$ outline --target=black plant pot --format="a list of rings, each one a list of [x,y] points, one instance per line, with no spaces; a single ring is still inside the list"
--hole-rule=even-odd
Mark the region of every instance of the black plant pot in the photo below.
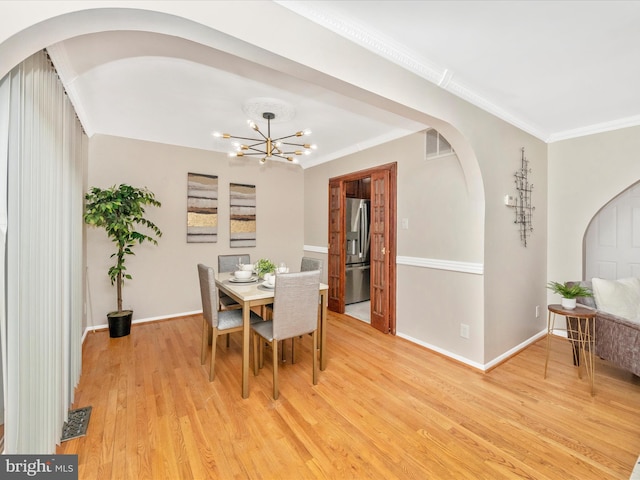
[[[109,329],[110,338],[116,338],[129,335],[131,327],[133,311],[130,310],[119,312],[112,312],[107,314]]]

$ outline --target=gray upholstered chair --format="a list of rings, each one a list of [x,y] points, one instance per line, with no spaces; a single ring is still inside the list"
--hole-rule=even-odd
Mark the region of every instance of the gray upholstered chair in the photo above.
[[[323,263],[322,260],[310,257],[302,257],[300,270],[301,272],[306,271],[320,270],[320,277],[322,278]]]
[[[241,332],[243,328],[243,315],[241,310],[232,310],[218,311],[218,290],[215,283],[215,273],[213,268],[202,264],[198,264],[198,271],[202,304],[203,312],[203,322],[201,356],[201,365],[205,362],[208,342],[211,342],[211,353],[209,381],[213,380],[215,372],[216,339],[221,334],[227,334],[235,332]],[[261,322],[263,318],[251,311],[250,316],[251,323]]]
[[[236,271],[239,264],[249,264],[251,263],[249,254],[242,254],[238,255],[218,255],[218,273]],[[219,310],[229,310],[241,308],[240,304],[226,294],[219,292]]]
[[[263,364],[263,344],[259,336],[271,344],[273,361],[273,396],[276,400],[279,396],[278,381],[278,342],[284,340],[311,333],[313,344],[313,385],[317,384],[318,356],[318,318],[317,314],[320,277],[320,271],[314,271],[284,274],[278,275],[275,287],[272,320],[251,325],[252,332],[254,367],[254,374],[258,375],[258,370]]]
[[[312,271],[316,270],[320,271],[320,278],[322,281],[323,260],[310,257],[302,257],[300,271]],[[291,345],[291,351],[292,363],[295,363],[295,338],[292,338]],[[285,357],[285,347],[283,342],[282,353],[283,361]],[[320,298],[319,301],[320,304]]]

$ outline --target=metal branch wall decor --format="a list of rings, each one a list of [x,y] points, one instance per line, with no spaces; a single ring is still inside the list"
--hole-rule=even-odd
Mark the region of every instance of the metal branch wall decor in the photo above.
[[[515,210],[515,218],[514,222],[519,226],[521,240],[526,248],[528,236],[533,232],[532,215],[535,208],[531,203],[533,184],[529,184],[528,175],[531,171],[529,166],[529,162],[525,156],[525,150],[523,146],[521,149],[521,168],[515,172],[514,179],[516,186],[517,194],[515,198],[515,203],[509,205]]]

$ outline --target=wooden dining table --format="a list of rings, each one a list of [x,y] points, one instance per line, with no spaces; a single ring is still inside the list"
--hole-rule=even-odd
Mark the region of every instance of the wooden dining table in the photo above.
[[[250,311],[252,307],[268,305],[274,302],[275,289],[264,286],[262,280],[250,282],[241,282],[236,280],[232,272],[217,273],[216,282],[217,288],[232,298],[242,306],[243,318],[242,376],[242,398],[249,398],[249,368],[250,346]],[[325,370],[327,361],[326,350],[327,308],[328,285],[320,282],[319,289],[320,298],[318,319],[319,337],[319,356],[320,370]]]

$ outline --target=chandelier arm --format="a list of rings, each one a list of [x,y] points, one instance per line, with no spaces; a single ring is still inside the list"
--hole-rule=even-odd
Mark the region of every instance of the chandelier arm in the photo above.
[[[286,157],[282,155],[278,154],[272,154],[272,157],[277,157],[288,161],[290,160]]]
[[[269,141],[269,137],[264,135],[260,130],[257,130],[257,131],[263,138],[263,139],[265,143],[268,139]]]
[[[255,145],[253,145],[247,147],[247,150],[251,150],[257,154],[267,154],[266,149],[264,150],[258,149],[260,148],[255,148]]]
[[[266,142],[257,140],[257,143],[246,145],[247,149],[259,150],[256,147],[267,144],[266,143]]]
[[[245,137],[229,135],[229,138],[236,139],[247,140],[257,142],[264,143],[264,141],[260,139],[254,138]]]
[[[271,140],[274,142],[279,141],[290,138],[295,137],[297,137],[302,136],[295,133],[290,135],[289,135],[273,139]]]
[[[303,147],[304,149],[305,145],[305,144],[294,143],[286,142],[281,142],[282,145],[287,145],[292,146]]]

